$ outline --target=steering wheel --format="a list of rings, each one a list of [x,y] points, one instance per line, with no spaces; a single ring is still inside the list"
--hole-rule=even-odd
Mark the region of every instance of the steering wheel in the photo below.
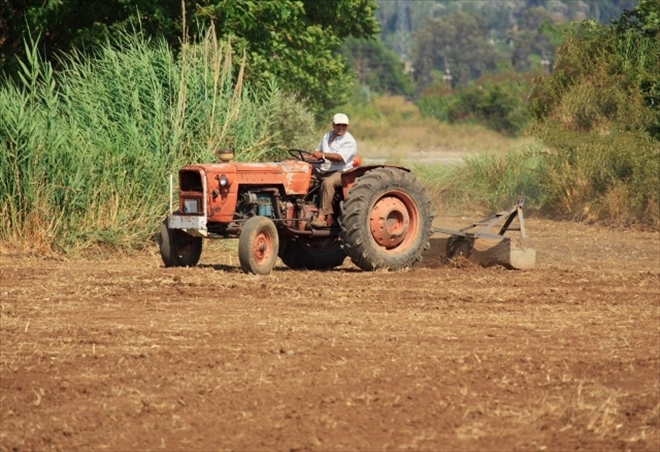
[[[290,149],[289,148],[288,153],[298,160],[303,161],[309,163],[322,163],[325,161],[322,159],[317,159],[311,160],[305,159],[305,155],[311,156],[312,152],[306,150],[298,149]]]

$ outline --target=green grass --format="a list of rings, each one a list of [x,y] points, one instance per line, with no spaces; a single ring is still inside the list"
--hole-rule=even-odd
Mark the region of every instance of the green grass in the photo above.
[[[184,45],[182,54],[178,59],[163,41],[147,42],[138,36],[125,35],[97,50],[93,57],[74,54],[64,57],[63,70],[56,74],[39,57],[35,48],[29,49],[29,59],[23,64],[22,83],[5,82],[0,89],[0,135],[4,148],[0,155],[0,240],[17,242],[34,249],[76,250],[100,243],[123,247],[150,246],[150,240],[167,208],[169,176],[187,163],[213,161],[217,148],[233,148],[239,161],[269,160],[283,145],[277,120],[284,105],[290,112],[297,104],[272,85],[266,92],[252,93],[242,84],[243,65],[233,61],[230,46],[218,44],[211,30],[202,42]],[[312,114],[297,119],[299,135],[314,128]]]
[[[415,165],[412,170],[423,182],[434,199],[436,208],[441,211],[459,212],[463,210],[475,210],[487,212],[497,211],[509,207],[514,204],[518,196],[524,196],[526,209],[537,212],[543,209],[547,196],[543,187],[543,175],[546,166],[545,151],[538,145],[530,145],[523,149],[518,149],[496,154],[477,154],[466,157],[462,163],[451,165]]]
[[[660,146],[657,141],[631,131],[608,130],[606,137],[600,132],[559,132],[551,128],[556,135],[542,135],[545,141],[555,145],[549,148],[540,140],[532,137],[513,139],[502,136],[479,126],[442,124],[432,119],[421,117],[413,104],[400,98],[379,98],[367,105],[344,108],[351,118],[351,131],[358,140],[359,153],[368,160],[407,166],[423,181],[433,200],[437,211],[459,212],[469,210],[491,212],[510,207],[520,195],[525,196],[525,208],[529,212],[546,217],[657,229],[659,224]],[[442,161],[444,157],[460,159]]]

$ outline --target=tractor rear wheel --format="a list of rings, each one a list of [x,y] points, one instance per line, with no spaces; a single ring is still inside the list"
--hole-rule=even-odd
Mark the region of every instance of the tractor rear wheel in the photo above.
[[[280,247],[279,256],[285,265],[293,269],[302,269],[317,270],[330,269],[342,265],[345,259],[346,255],[337,239],[332,237],[322,238],[307,238],[297,237],[283,240]]]
[[[408,172],[400,168],[385,167],[372,170],[357,179],[341,205],[342,214],[340,218],[342,246],[355,265],[366,271],[381,269],[397,270],[410,267],[422,259],[422,252],[430,246],[429,240],[432,230],[431,202],[423,186]]]
[[[277,252],[279,243],[279,239],[277,229],[273,221],[266,217],[260,216],[256,216],[247,220],[243,226],[239,238],[238,248],[239,260],[242,270],[246,273],[250,273],[260,275],[266,275],[270,273],[274,267],[277,257]]]
[[[161,224],[160,231],[160,239],[159,241],[161,257],[166,267],[191,267],[196,265],[199,261],[202,250],[202,238],[192,236],[179,229],[169,229],[167,217]]]

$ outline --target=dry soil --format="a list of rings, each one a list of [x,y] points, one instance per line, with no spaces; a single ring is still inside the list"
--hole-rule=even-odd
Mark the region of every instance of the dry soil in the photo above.
[[[294,271],[279,265],[269,277],[242,274],[233,241],[209,243],[196,268],[164,268],[157,251],[138,255],[77,259],[44,259],[5,251],[0,264],[0,451],[55,450],[194,450],[277,451],[434,450],[660,450],[660,245],[659,234],[529,219],[526,225],[538,255],[535,269],[523,272],[442,261],[444,237],[440,234],[420,265],[409,271],[365,273],[349,263],[333,271]],[[473,221],[469,218],[438,218],[434,225],[449,227]]]

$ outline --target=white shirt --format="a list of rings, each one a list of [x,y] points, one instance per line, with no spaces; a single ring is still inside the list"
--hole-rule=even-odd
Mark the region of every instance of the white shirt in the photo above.
[[[342,158],[344,162],[333,162],[326,160],[319,166],[321,172],[345,171],[353,168],[354,157],[357,155],[357,144],[355,139],[347,130],[343,136],[336,136],[330,145],[329,140],[335,133],[333,130],[325,134],[316,149],[324,153],[334,153],[339,154]]]

